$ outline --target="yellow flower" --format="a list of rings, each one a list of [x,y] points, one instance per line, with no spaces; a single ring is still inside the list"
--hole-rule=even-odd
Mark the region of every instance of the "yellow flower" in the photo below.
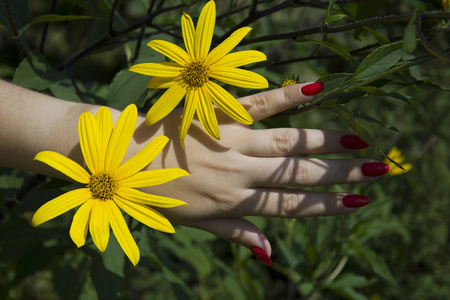
[[[387,159],[384,160],[385,163],[389,165],[389,170],[388,175],[391,176],[401,175],[411,170],[412,168],[412,164],[408,163],[402,164],[405,159],[405,158],[402,154],[402,153],[397,147],[393,147],[389,152],[387,156],[398,163],[399,164],[405,169],[403,170]]]
[[[240,28],[209,53],[215,25],[216,10],[214,1],[209,1],[202,10],[198,20],[196,30],[191,17],[184,12],[181,19],[182,33],[184,42],[187,52],[178,46],[169,42],[161,40],[149,41],[148,46],[170,58],[175,62],[147,63],[134,65],[128,70],[142,74],[152,76],[147,87],[157,89],[168,89],[149,110],[146,117],[146,124],[151,125],[162,119],[177,106],[184,96],[186,95],[180,131],[180,143],[184,148],[184,139],[191,123],[195,112],[203,127],[209,135],[216,139],[220,139],[218,124],[214,110],[213,103],[230,117],[243,124],[251,124],[253,120],[249,114],[237,100],[220,86],[210,79],[215,79],[224,83],[246,88],[268,88],[268,81],[263,77],[253,72],[237,68],[246,64],[266,60],[266,56],[258,51],[251,50],[229,53],[245,36],[252,29],[248,27]]]
[[[450,9],[450,0],[442,0],[442,5],[444,10]]]
[[[78,128],[81,150],[91,175],[81,166],[72,160],[56,152],[50,151],[39,152],[34,159],[44,163],[63,173],[72,179],[85,185],[85,187],[68,192],[44,204],[33,216],[32,225],[37,226],[74,208],[81,205],[75,214],[70,229],[70,235],[75,244],[79,247],[84,246],[88,229],[97,248],[103,252],[107,246],[111,228],[123,250],[135,266],[139,262],[140,256],[139,250],[130,232],[119,208],[137,220],[150,227],[165,232],[174,232],[172,225],[163,215],[149,206],[167,208],[187,204],[179,200],[148,194],[135,189],[164,183],[179,177],[189,175],[186,171],[177,168],[157,170],[140,171],[146,166],[159,154],[170,139],[164,136],[157,137],[151,141],[138,153],[132,158],[121,164],[135,129],[137,118],[137,109],[135,105],[130,105],[121,113],[114,127],[111,113],[107,107],[100,108],[94,117],[89,111],[80,115]]]
[[[291,78],[288,78],[284,79],[284,80],[280,87],[284,87],[292,85],[299,83],[299,76],[296,77],[295,78],[293,74]]]

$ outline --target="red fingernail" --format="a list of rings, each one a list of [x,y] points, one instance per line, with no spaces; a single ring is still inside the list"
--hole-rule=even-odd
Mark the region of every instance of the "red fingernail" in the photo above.
[[[272,261],[266,252],[262,249],[258,247],[255,246],[250,248],[251,252],[260,260],[266,264],[270,266],[272,265]]]
[[[309,84],[301,88],[301,91],[303,95],[308,96],[319,94],[324,88],[325,86],[325,84],[321,82],[317,82],[315,83]]]
[[[342,200],[345,207],[354,208],[360,207],[364,206],[368,204],[370,200],[369,199],[367,196],[359,195],[347,195]]]
[[[366,176],[372,176],[370,177],[380,176],[385,174],[389,172],[389,167],[387,164],[379,162],[373,162],[371,163],[367,163],[363,164],[361,169],[363,174]]]
[[[352,149],[364,149],[368,147],[369,145],[357,135],[343,135],[340,141],[342,146],[345,148]]]

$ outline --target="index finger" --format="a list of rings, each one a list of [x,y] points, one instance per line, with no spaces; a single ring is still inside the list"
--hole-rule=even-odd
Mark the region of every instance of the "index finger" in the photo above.
[[[290,108],[309,102],[315,99],[324,88],[324,84],[320,82],[310,83],[297,84],[260,93],[253,95],[240,98],[239,101],[247,110],[252,117],[254,121],[258,121]]]

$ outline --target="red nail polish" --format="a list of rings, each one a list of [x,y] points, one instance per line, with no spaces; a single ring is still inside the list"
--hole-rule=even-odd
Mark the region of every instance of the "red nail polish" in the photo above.
[[[321,82],[317,82],[315,83],[309,84],[301,88],[301,91],[303,95],[308,96],[319,94],[324,88],[325,86],[325,84]]]
[[[345,148],[350,149],[364,149],[368,147],[369,145],[357,135],[343,135],[340,141],[342,146]]]
[[[360,207],[364,206],[368,204],[370,200],[369,199],[367,196],[359,195],[347,195],[342,200],[345,207],[354,208]]]
[[[370,176],[373,177],[380,176],[385,174],[389,172],[389,167],[387,164],[379,162],[374,162],[370,163],[367,163],[363,164],[361,169],[363,174],[366,176]]]
[[[260,260],[270,266],[272,265],[272,261],[266,252],[262,249],[258,247],[254,246],[250,248],[251,252]]]

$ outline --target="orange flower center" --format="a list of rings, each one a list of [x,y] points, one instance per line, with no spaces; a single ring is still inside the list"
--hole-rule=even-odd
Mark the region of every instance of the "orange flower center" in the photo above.
[[[181,71],[181,77],[185,84],[192,88],[200,88],[209,80],[210,76],[210,71],[209,67],[204,64],[204,63],[200,61],[196,61],[184,67]]]
[[[92,198],[103,201],[112,200],[114,194],[115,194],[117,187],[117,183],[111,174],[103,173],[95,174],[91,176],[89,184],[87,186],[90,190],[92,194]]]

